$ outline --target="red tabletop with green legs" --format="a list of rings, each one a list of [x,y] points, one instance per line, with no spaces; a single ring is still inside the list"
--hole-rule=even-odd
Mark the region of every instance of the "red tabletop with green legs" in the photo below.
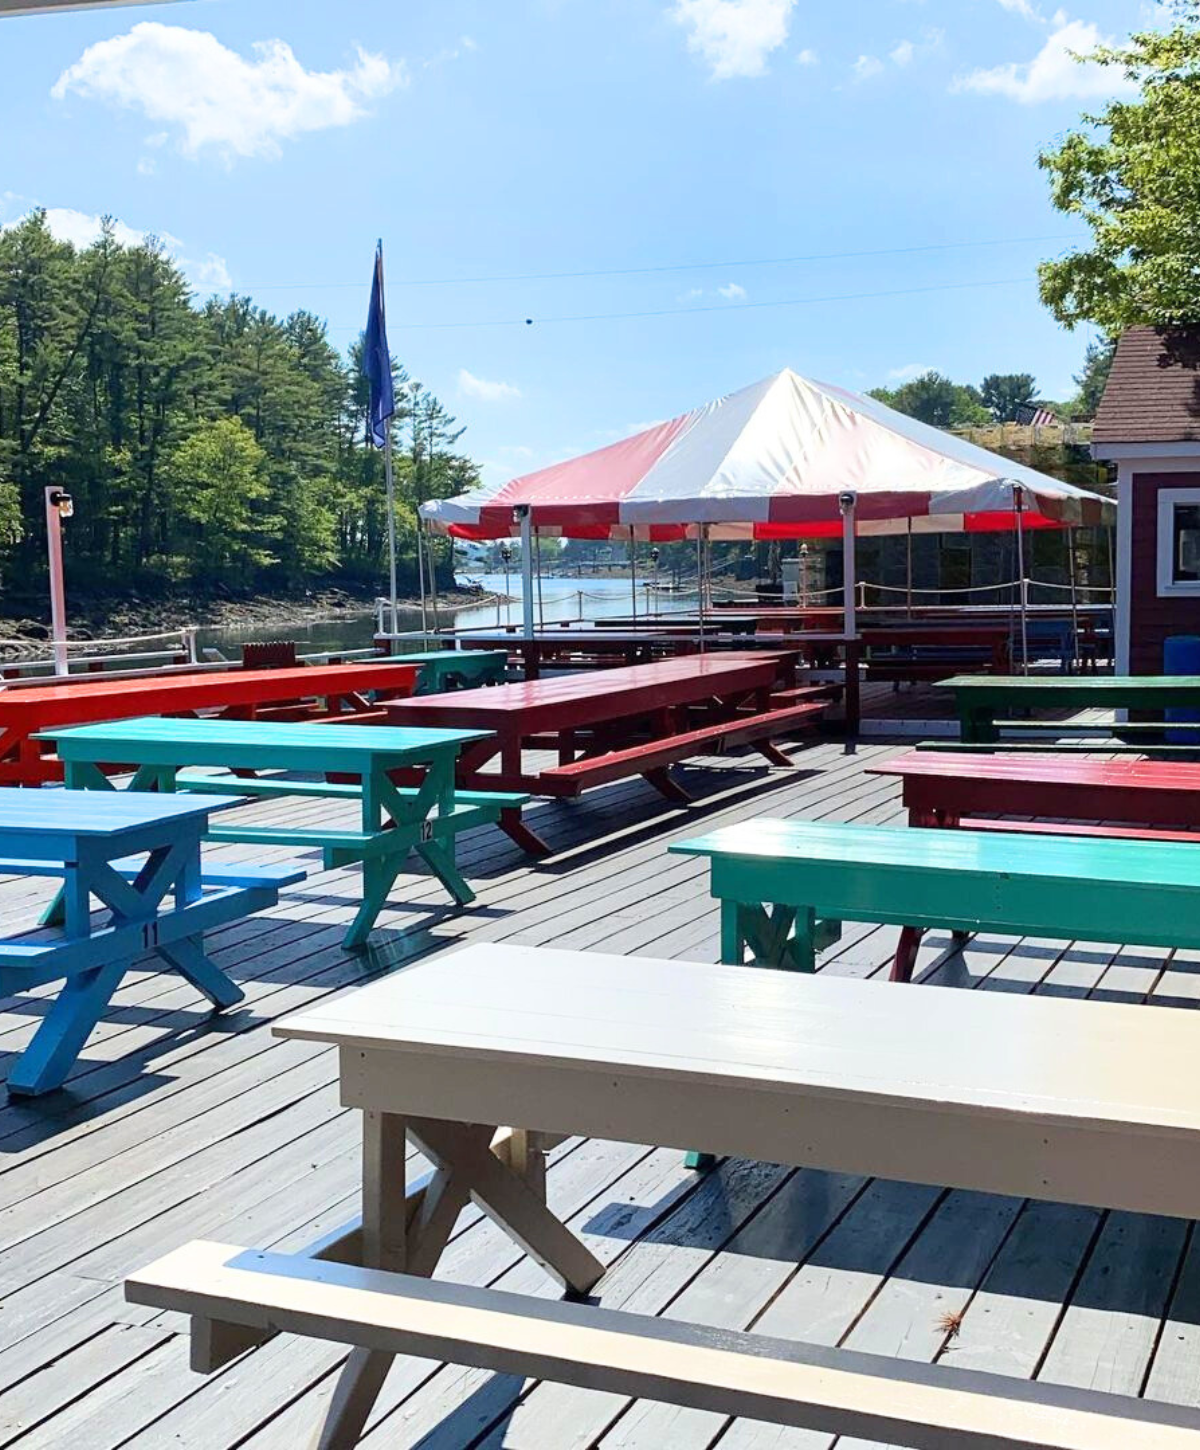
[[[77,679],[0,689],[0,784],[33,785],[63,779],[61,761],[47,751],[47,732],[65,727],[151,715],[186,715],[205,711],[236,718],[253,718],[258,709],[315,700],[326,715],[349,717],[372,709],[368,691],[393,696],[410,694],[418,677],[415,665],[367,664],[228,671],[111,679]]]

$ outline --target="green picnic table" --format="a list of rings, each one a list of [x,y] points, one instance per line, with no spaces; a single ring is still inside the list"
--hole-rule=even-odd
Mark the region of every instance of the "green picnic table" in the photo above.
[[[297,796],[355,800],[360,803],[360,829],[232,824],[210,828],[209,840],[321,848],[326,869],[362,862],[363,900],[343,941],[350,949],[364,944],[410,851],[416,851],[461,906],[475,898],[454,861],[454,842],[458,832],[498,820],[501,810],[520,810],[528,795],[460,790],[454,782],[459,749],[487,738],[482,730],[183,719],[146,717],[47,732],[64,764],[68,788],[115,790],[105,766],[124,765],[134,769],[127,789],[170,791],[182,789],[243,797]],[[402,788],[393,783],[392,772],[422,770],[419,786]],[[241,774],[179,774],[186,767],[213,768]],[[290,778],[297,772],[319,777],[301,780]]]
[[[830,824],[758,819],[672,846],[670,850],[711,859],[711,892],[721,902],[721,959],[731,965],[744,963],[747,947],[759,965],[812,972],[819,943],[818,923],[848,920],[904,926],[892,971],[893,980],[909,980],[923,930],[945,928],[960,936],[986,930],[1010,935],[1181,948],[1200,947],[1200,852],[1194,845],[1143,841]]]
[[[415,694],[424,696],[452,690],[505,682],[506,660],[504,655],[493,650],[453,650],[449,649],[371,657],[358,662],[365,664],[411,664],[419,667]]]
[[[1052,729],[1063,734],[1097,732],[1111,727],[1080,725],[1074,722],[1014,719],[1015,711],[1076,709],[1135,710],[1153,712],[1161,722],[1167,708],[1200,708],[1200,676],[992,676],[958,675],[943,681],[940,687],[953,690],[963,744],[992,744],[1000,738],[1000,727],[1042,731]],[[1116,726],[1116,733],[1160,731],[1164,725],[1142,721]]]

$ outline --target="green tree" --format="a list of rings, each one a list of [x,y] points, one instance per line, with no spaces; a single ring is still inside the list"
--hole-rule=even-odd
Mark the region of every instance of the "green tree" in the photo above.
[[[990,416],[977,389],[969,385],[961,385],[935,371],[930,371],[905,383],[893,390],[875,389],[869,395],[893,409],[931,425],[944,428],[961,427],[987,422]]]
[[[1083,419],[1095,418],[1110,372],[1115,351],[1115,343],[1107,338],[1089,343],[1081,372],[1075,376],[1078,392],[1070,407],[1071,415]]]
[[[1168,30],[1136,32],[1123,47],[1102,47],[1084,58],[1110,68],[1115,87],[1122,78],[1137,85],[1137,98],[1114,100],[1038,159],[1050,178],[1052,202],[1060,211],[1082,219],[1092,232],[1090,246],[1040,266],[1041,299],[1068,328],[1089,320],[1113,337],[1134,323],[1168,325],[1200,319],[1200,0],[1174,0],[1175,22]]]
[[[269,496],[268,457],[239,418],[224,417],[198,427],[171,455],[166,469],[174,487],[178,512],[189,524],[189,552],[212,581],[246,584],[250,570],[272,563],[274,558],[259,542],[269,527],[255,508]]]
[[[1034,375],[1019,373],[1015,374],[991,374],[984,378],[980,387],[980,397],[983,405],[997,422],[1012,422],[1017,420],[1021,408],[1030,404],[1036,396],[1036,384]]]

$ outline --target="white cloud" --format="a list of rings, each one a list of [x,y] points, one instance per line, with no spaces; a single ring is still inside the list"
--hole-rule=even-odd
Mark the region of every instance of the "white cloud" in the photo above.
[[[907,381],[936,370],[930,365],[922,363],[911,363],[889,370],[886,375],[889,381],[900,382]]]
[[[704,58],[713,80],[756,77],[765,73],[767,57],[787,41],[790,18],[797,0],[676,0],[670,13],[673,20],[689,30],[688,48]]]
[[[907,39],[899,42],[890,53],[890,58],[896,66],[904,67],[910,64],[915,54],[915,47],[913,42]]]
[[[819,63],[819,58],[815,50],[809,48],[805,48],[798,52],[795,58],[798,65],[805,66],[813,66]]]
[[[492,381],[477,377],[462,367],[458,375],[458,386],[461,393],[465,396],[488,402],[498,402],[514,400],[522,396],[519,388],[512,384],[500,381]]]
[[[352,68],[322,72],[305,70],[285,41],[271,40],[254,44],[254,59],[247,59],[221,44],[212,33],[143,21],[126,34],[94,44],[61,74],[51,91],[56,100],[74,94],[139,111],[177,137],[180,150],[191,158],[212,150],[228,163],[238,157],[279,156],[281,142],[303,133],[348,125],[366,115],[366,104],[406,83],[405,65],[359,49]]]
[[[233,280],[225,258],[209,250],[202,258],[189,258],[183,241],[166,232],[151,233],[133,228],[114,218],[112,225],[114,239],[123,246],[138,246],[153,235],[180,269],[192,287],[200,293],[225,292],[232,290]],[[81,250],[95,243],[101,235],[102,219],[99,215],[86,213],[73,208],[49,207],[45,209],[48,228],[57,239],[69,242]],[[0,222],[0,229],[13,223]]]
[[[853,69],[856,79],[862,81],[868,80],[880,74],[884,68],[883,62],[877,56],[866,54],[859,56],[854,64]]]
[[[1029,0],[998,0],[999,4],[1006,10],[1019,15],[1027,19],[1041,23],[1044,22],[1044,17]]]
[[[700,287],[693,287],[680,294],[677,300],[681,302],[693,301],[700,298],[704,295],[704,289]]]
[[[1055,18],[1055,28],[1033,60],[1026,63],[1009,63],[974,71],[955,80],[952,90],[1004,96],[1023,104],[1034,104],[1051,100],[1107,98],[1135,88],[1116,70],[1091,63],[1081,63],[1074,57],[1090,52],[1105,41],[1093,23],[1070,19],[1060,12]]]
[[[717,288],[718,293],[728,301],[738,301],[746,299],[748,294],[744,288],[735,282],[731,282]]]
[[[210,250],[203,259],[191,261],[183,260],[180,264],[197,290],[204,292],[227,292],[232,290],[233,282],[225,259]]]

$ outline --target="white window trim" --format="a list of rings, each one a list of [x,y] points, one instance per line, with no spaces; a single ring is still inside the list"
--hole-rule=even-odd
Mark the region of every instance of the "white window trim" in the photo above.
[[[1174,509],[1176,505],[1200,505],[1200,488],[1165,488],[1159,490],[1157,497],[1157,543],[1156,552],[1157,592],[1159,597],[1200,597],[1200,580],[1178,581],[1173,578],[1174,544]]]

